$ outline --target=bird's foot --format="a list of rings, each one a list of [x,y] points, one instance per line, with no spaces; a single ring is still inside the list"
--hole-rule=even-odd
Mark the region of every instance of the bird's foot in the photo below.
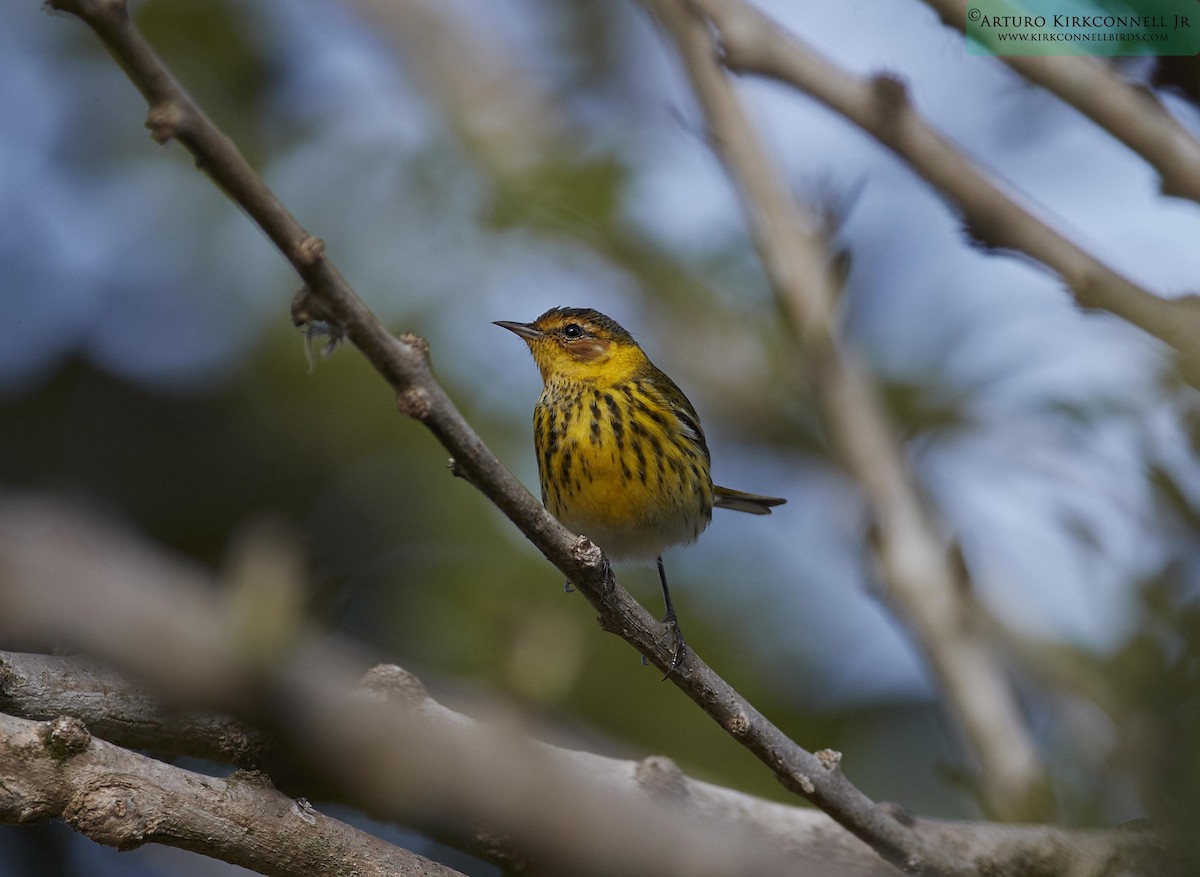
[[[671,660],[666,673],[660,681],[666,681],[678,668],[682,663],[687,651],[687,644],[674,614],[668,614],[662,622],[667,628],[667,636],[674,638],[674,647]]]
[[[611,564],[606,556],[602,556],[603,564],[603,595],[606,597],[611,594],[616,584],[616,576]]]

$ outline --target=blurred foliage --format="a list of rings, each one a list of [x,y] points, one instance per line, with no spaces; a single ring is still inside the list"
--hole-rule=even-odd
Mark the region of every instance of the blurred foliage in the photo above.
[[[627,171],[613,158],[569,162],[544,162],[528,175],[510,176],[497,182],[485,221],[500,229],[516,226],[527,227],[537,230],[558,231],[581,224],[585,230],[600,229],[612,224],[622,203],[622,186]]]

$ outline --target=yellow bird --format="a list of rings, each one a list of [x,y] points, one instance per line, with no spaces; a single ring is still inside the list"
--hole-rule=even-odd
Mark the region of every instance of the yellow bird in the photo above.
[[[545,385],[534,411],[534,435],[543,504],[565,527],[590,539],[613,561],[656,562],[663,593],[666,623],[676,641],[668,676],[681,663],[686,647],[670,596],[661,555],[670,546],[691,544],[710,523],[713,506],[765,516],[786,500],[714,486],[710,474],[710,456],[696,410],[678,386],[651,362],[634,338],[615,321],[591,308],[552,308],[531,323],[500,321],[494,323],[519,335],[530,348]]]

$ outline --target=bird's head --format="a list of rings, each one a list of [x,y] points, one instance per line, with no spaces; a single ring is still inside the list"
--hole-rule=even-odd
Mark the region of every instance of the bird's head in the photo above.
[[[607,385],[623,382],[644,368],[648,361],[646,355],[631,335],[615,321],[593,309],[577,308],[553,308],[530,323],[499,321],[494,323],[513,332],[522,338],[530,348],[544,381],[581,381]]]

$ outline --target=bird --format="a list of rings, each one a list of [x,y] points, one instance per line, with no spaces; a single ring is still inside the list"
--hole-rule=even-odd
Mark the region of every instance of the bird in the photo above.
[[[591,308],[553,307],[531,322],[497,321],[493,323],[518,335],[529,347],[544,384],[534,410],[534,440],[543,506],[569,530],[588,537],[609,560],[656,564],[666,612],[662,620],[675,644],[664,681],[681,665],[687,648],[671,598],[662,557],[666,548],[693,543],[710,523],[713,507],[765,516],[787,500],[716,486],[710,477],[710,452],[696,410],[678,385],[652,362],[632,335],[613,319]]]

